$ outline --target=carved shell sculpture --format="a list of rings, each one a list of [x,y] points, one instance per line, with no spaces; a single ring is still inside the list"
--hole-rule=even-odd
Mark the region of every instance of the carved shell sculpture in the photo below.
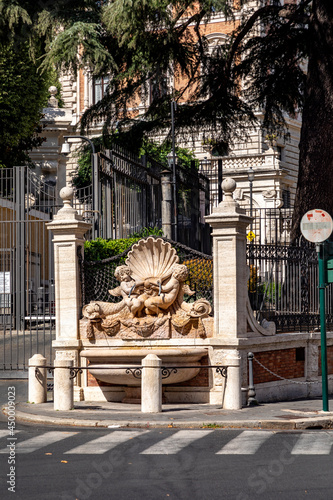
[[[172,266],[180,261],[175,249],[171,247],[170,243],[164,242],[161,238],[155,239],[150,237],[145,240],[141,240],[137,243],[133,245],[132,249],[128,254],[126,261],[126,264],[130,267],[132,272],[131,275],[136,280],[143,280],[151,278],[158,278],[162,281],[171,276],[172,272]]]

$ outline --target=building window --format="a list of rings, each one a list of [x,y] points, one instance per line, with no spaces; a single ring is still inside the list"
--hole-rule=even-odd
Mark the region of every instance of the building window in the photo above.
[[[290,193],[289,189],[283,189],[282,192],[283,209],[284,208],[291,208],[291,200]]]
[[[150,103],[151,103],[155,100],[160,99],[166,95],[167,94],[168,86],[167,76],[161,73],[159,73],[150,79],[150,84],[149,93]]]
[[[106,76],[102,77],[94,78],[93,83],[93,104],[95,104],[101,100],[104,96],[105,95],[107,90],[107,86],[108,86],[110,81],[109,76]]]

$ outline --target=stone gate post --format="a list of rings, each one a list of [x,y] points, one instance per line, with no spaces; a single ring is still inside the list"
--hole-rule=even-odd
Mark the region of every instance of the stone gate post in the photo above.
[[[242,365],[239,347],[241,338],[247,337],[247,295],[248,268],[246,261],[246,228],[251,222],[251,217],[246,216],[245,212],[233,198],[232,194],[236,187],[236,182],[230,178],[226,178],[221,185],[224,192],[224,199],[213,211],[213,213],[204,219],[213,227],[213,258],[214,308],[214,338],[219,341],[214,348],[214,363],[228,364],[228,359],[233,361],[229,363],[230,368],[225,387],[225,407],[236,409],[241,407],[241,384],[242,378],[241,373]]]
[[[75,366],[78,362],[79,334],[79,320],[82,306],[81,301],[80,273],[79,264],[79,256],[83,256],[84,244],[84,234],[91,228],[91,224],[84,222],[81,217],[71,205],[71,201],[74,193],[72,188],[66,187],[61,189],[60,196],[63,201],[64,205],[54,217],[53,221],[46,226],[53,233],[54,257],[55,297],[56,321],[56,340],[52,342],[56,352],[56,358],[62,358],[73,359]]]
[[[251,221],[251,217],[246,216],[245,212],[233,198],[232,194],[236,187],[236,182],[230,178],[223,180],[222,186],[224,193],[224,200],[214,209],[212,214],[204,219],[213,227],[213,263],[214,273],[213,277],[214,283],[214,317],[215,337],[220,337],[232,339],[247,336],[247,313],[246,313],[248,269],[246,261],[246,229]]]

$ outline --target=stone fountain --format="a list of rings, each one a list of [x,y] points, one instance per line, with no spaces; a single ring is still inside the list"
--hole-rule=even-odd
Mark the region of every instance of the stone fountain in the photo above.
[[[248,301],[246,253],[246,229],[251,221],[233,198],[236,182],[227,178],[223,181],[224,199],[205,220],[213,227],[213,249],[214,317],[210,317],[211,305],[205,299],[193,300],[193,293],[186,282],[188,274],[186,266],[180,263],[175,249],[162,239],[147,238],[134,245],[123,265],[116,268],[115,275],[119,282],[117,287],[110,290],[110,301],[93,301],[83,306],[81,301],[80,262],[83,258],[84,236],[90,227],[71,205],[73,190],[65,187],[59,194],[65,203],[47,226],[53,233],[55,264],[56,339],[52,343],[55,353],[55,362],[64,365],[68,362],[75,366],[74,399],[119,401],[139,399],[140,379],[136,378],[134,370],[149,353],[160,357],[164,368],[177,367],[177,372],[168,369],[163,379],[164,401],[171,403],[183,402],[220,404],[223,400],[223,408],[239,409],[245,396],[241,389],[247,385],[247,351],[257,349],[262,345],[273,345],[275,327],[268,322],[261,326],[256,321]],[[226,378],[213,366],[228,366]],[[189,302],[184,301],[185,296],[189,297]]]
[[[135,244],[128,254],[125,265],[118,266],[114,273],[119,282],[119,286],[109,291],[110,295],[120,298],[118,302],[109,302],[93,301],[83,307],[83,318],[81,322],[80,337],[92,344],[80,352],[81,359],[86,360],[89,367],[89,373],[97,380],[99,385],[105,384],[118,386],[123,386],[126,402],[132,394],[137,399],[139,391],[131,388],[140,386],[140,378],[135,377],[132,367],[140,366],[142,359],[149,353],[155,354],[162,359],[162,366],[167,368],[171,366],[177,368],[172,372],[165,372],[169,375],[163,379],[163,383],[169,385],[188,381],[198,375],[201,365],[200,359],[208,355],[207,349],[199,346],[185,347],[175,346],[174,341],[170,344],[167,340],[189,338],[194,339],[207,338],[207,331],[203,320],[209,316],[212,307],[206,299],[199,299],[190,303],[184,301],[184,295],[192,296],[194,293],[185,282],[188,276],[188,268],[180,263],[176,251],[168,242],[150,237]],[[141,348],[136,344],[128,348],[123,344],[131,340],[144,341]],[[160,345],[147,345],[147,341],[157,340],[161,340]],[[112,338],[114,347],[101,345]]]

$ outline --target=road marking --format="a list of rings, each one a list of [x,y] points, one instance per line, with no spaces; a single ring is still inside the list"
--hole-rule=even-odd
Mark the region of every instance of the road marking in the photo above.
[[[206,436],[210,433],[215,431],[209,430],[192,430],[194,431],[186,430],[181,430],[159,442],[153,445],[140,453],[143,454],[150,454],[155,455],[164,454],[168,455],[177,453],[185,447],[189,445],[197,440],[202,438]]]
[[[68,438],[73,436],[77,434],[77,432],[71,432],[51,431],[34,437],[24,441],[15,440],[15,451],[19,453],[31,453],[39,449],[53,444],[57,442]],[[0,453],[8,453],[8,448],[0,449]]]
[[[215,454],[236,455],[250,455],[255,453],[266,440],[270,438],[274,433],[270,431],[244,431],[236,437],[230,441],[219,451]]]
[[[319,432],[302,434],[293,448],[291,452],[292,455],[326,455],[330,454],[333,443],[333,433],[329,432],[322,432],[318,433]]]
[[[78,446],[72,449],[65,452],[65,454],[103,454],[121,444],[131,439],[149,432],[148,430],[139,430],[135,431],[113,431],[108,434]]]

